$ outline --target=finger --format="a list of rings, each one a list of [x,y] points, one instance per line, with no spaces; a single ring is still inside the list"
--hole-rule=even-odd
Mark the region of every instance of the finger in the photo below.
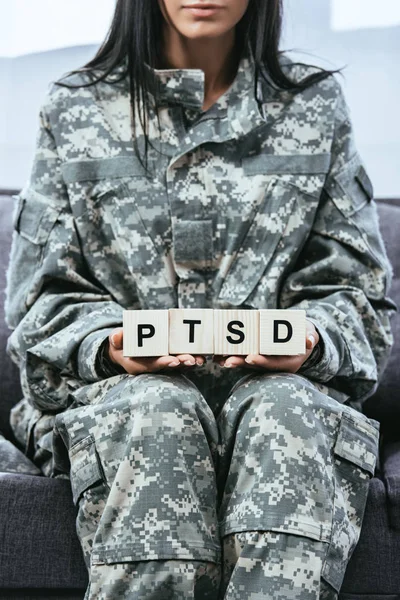
[[[196,365],[201,366],[203,365],[205,361],[205,357],[200,355],[182,354],[176,356],[177,359],[179,359],[180,363],[186,366],[192,366]]]
[[[307,336],[306,343],[306,349],[312,351],[318,343],[319,341],[319,337],[318,333],[315,331],[311,333],[310,332]]]
[[[200,366],[204,365],[205,361],[205,357],[201,355],[196,355],[195,358],[196,363],[199,367]]]
[[[214,355],[213,358],[214,362],[216,362],[221,366],[226,366],[226,362],[228,359],[232,359],[232,361],[229,361],[228,365],[233,361],[234,363],[237,362],[233,359],[236,359],[241,360],[241,358],[242,357],[225,354],[223,355]]]
[[[245,361],[246,365],[251,366],[264,368],[266,369],[270,368],[270,357],[269,357],[262,355],[253,355],[255,354],[246,356]]]
[[[220,366],[224,366],[225,360],[227,358],[222,355],[213,355],[213,362],[215,362],[219,364]]]
[[[231,356],[222,361],[225,368],[231,368],[244,367],[246,366],[245,357],[235,356]]]
[[[306,321],[306,349],[312,351],[319,341],[319,335],[314,325],[314,324],[309,321]]]
[[[195,357],[193,355],[189,354],[180,354],[175,356],[175,358],[179,360],[181,364],[185,365],[186,366],[194,366],[196,363]]]
[[[179,367],[181,364],[177,356],[166,355],[164,356],[158,357],[150,360],[149,364],[149,368],[152,372],[160,370],[166,368],[172,368]]]
[[[123,343],[123,329],[121,328],[117,328],[110,334],[109,339],[111,345],[117,350],[122,349]]]
[[[304,355],[284,356],[275,356],[253,355],[249,355],[246,359],[246,363],[252,366],[261,368],[272,371],[281,371],[293,373],[297,371],[300,368],[304,361]]]
[[[315,346],[316,342],[315,338],[313,334],[311,334],[307,337],[306,342],[306,349],[308,350],[312,350]]]
[[[129,374],[152,373],[163,369],[169,367],[173,368],[179,366],[180,362],[173,356],[164,356],[155,358],[141,357],[139,358],[123,357],[118,361]]]

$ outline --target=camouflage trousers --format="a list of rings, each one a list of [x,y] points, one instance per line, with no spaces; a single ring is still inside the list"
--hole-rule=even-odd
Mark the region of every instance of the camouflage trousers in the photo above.
[[[349,558],[358,540],[370,478],[374,471],[379,433],[377,423],[327,395],[322,389],[299,375],[253,373],[241,379],[230,392],[217,417],[196,385],[183,375],[146,374],[135,377],[123,375],[108,379],[97,398],[86,405],[66,411],[56,417],[55,448],[67,447],[73,496],[78,507],[77,528],[89,572],[89,585],[85,600],[139,599],[144,600],[259,600],[309,600],[337,598]]]

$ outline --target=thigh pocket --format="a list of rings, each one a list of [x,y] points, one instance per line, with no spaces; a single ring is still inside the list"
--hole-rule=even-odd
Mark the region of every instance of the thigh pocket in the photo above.
[[[77,504],[85,491],[97,484],[102,483],[106,485],[105,479],[92,435],[89,435],[71,448],[69,452],[71,465],[70,477],[74,503]]]
[[[379,432],[379,424],[375,421],[366,419],[361,415],[354,415],[343,413],[341,419],[339,430],[333,452],[333,473],[335,486],[333,516],[332,533],[322,573],[323,578],[339,592],[348,562],[358,541],[367,498],[370,478],[373,476],[378,452]]]

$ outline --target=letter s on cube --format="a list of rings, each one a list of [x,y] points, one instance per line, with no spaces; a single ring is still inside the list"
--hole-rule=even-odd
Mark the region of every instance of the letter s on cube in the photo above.
[[[214,353],[217,355],[238,355],[259,354],[259,311],[255,310],[235,309],[216,309],[214,312]]]
[[[123,310],[123,355],[129,357],[155,357],[168,355],[169,337],[169,310]]]
[[[260,310],[260,354],[265,355],[289,355],[304,354],[306,351],[306,312],[303,310],[278,309],[274,310]]]

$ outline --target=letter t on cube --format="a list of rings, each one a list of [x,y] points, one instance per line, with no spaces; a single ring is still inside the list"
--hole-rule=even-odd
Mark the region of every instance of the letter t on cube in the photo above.
[[[275,310],[260,310],[260,354],[265,355],[289,355],[304,354],[306,350],[306,314],[304,310]]]
[[[170,309],[169,312],[169,352],[171,355],[178,354],[213,354],[214,349],[213,326],[213,309]]]
[[[123,313],[123,355],[130,357],[155,357],[168,355],[169,331],[169,310],[125,310]]]

